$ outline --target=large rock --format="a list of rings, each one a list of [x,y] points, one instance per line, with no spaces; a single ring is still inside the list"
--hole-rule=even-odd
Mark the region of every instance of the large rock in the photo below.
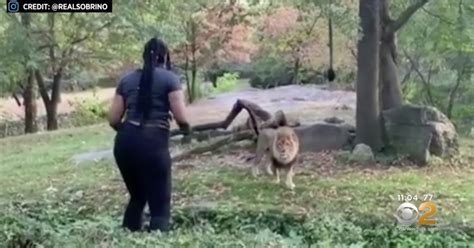
[[[352,161],[365,163],[368,162],[375,162],[375,157],[373,153],[371,148],[367,145],[360,143],[362,144],[357,144],[353,150],[349,158]]]
[[[327,123],[334,124],[341,124],[345,122],[344,120],[338,117],[334,117],[336,116],[332,117],[326,118],[323,120]]]
[[[324,150],[338,150],[350,145],[354,137],[354,132],[355,128],[347,124],[343,125],[332,124],[324,123],[319,123],[311,125],[295,127],[295,131],[300,139],[300,152],[318,152]]]
[[[414,160],[422,164],[426,164],[431,154],[439,157],[444,158],[458,154],[459,150],[458,136],[454,126],[450,120],[442,113],[434,107],[411,105],[405,105],[403,106],[383,111],[383,117],[389,143],[399,153],[405,154]]]

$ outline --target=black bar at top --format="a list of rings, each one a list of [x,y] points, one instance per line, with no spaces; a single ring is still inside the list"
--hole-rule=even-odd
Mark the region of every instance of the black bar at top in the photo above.
[[[64,0],[6,0],[6,13],[17,13],[24,12],[39,13],[52,12],[50,13],[59,12],[112,12],[112,0],[84,0],[80,1]]]

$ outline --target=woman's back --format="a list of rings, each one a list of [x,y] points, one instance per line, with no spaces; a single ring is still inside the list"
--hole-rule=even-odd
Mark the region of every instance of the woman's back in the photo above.
[[[148,123],[153,122],[168,122],[170,118],[170,106],[168,94],[173,91],[181,89],[181,85],[177,76],[171,71],[161,68],[156,68],[154,72],[153,81],[150,88],[151,104],[147,120],[144,120]],[[139,87],[142,70],[135,70],[135,71],[128,73],[122,77],[117,88],[117,93],[123,96],[125,104],[126,116],[127,121],[141,122],[142,118],[142,113],[138,108],[138,97]]]
[[[144,207],[148,203],[151,217],[148,230],[168,230],[171,216],[171,158],[168,145],[170,136],[169,124],[171,111],[178,126],[185,134],[189,134],[190,126],[186,119],[184,97],[178,77],[171,70],[171,63],[169,51],[165,43],[157,38],[152,38],[146,43],[143,53],[143,69],[134,71],[126,74],[120,80],[108,114],[109,125],[117,131],[114,143],[114,157],[130,196],[130,200],[124,213],[123,226],[135,232],[142,229],[142,218]]]

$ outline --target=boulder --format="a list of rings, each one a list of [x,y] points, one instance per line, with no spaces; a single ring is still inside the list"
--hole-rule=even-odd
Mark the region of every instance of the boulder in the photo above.
[[[362,143],[361,144],[357,144],[353,150],[349,158],[350,161],[360,162],[364,163],[365,162],[375,162],[375,157],[373,153],[371,148],[369,146]]]
[[[335,117],[329,117],[324,119],[325,122],[327,123],[336,124],[340,124],[346,122],[342,119],[340,118],[333,116]]]
[[[337,150],[345,148],[347,146],[351,145],[352,141],[353,141],[355,128],[353,126],[346,124],[342,125],[323,123],[319,123],[311,125],[295,127],[295,131],[300,139],[300,152],[317,152],[325,150]]]
[[[388,139],[389,145],[395,149],[399,153],[407,155],[418,163],[425,164],[428,162],[430,155],[435,155],[442,158],[450,157],[459,153],[459,149],[458,136],[454,126],[450,120],[441,112],[434,107],[413,105],[402,105],[404,106],[383,111],[383,117],[386,133]]]

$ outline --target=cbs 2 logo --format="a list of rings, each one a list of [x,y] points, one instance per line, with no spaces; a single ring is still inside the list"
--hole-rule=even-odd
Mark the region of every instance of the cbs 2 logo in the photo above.
[[[434,225],[438,222],[434,219],[431,219],[431,217],[436,214],[437,208],[436,204],[432,202],[424,202],[417,208],[413,203],[405,202],[400,205],[397,209],[394,215],[400,224],[404,225],[409,226],[416,222],[420,225]]]

